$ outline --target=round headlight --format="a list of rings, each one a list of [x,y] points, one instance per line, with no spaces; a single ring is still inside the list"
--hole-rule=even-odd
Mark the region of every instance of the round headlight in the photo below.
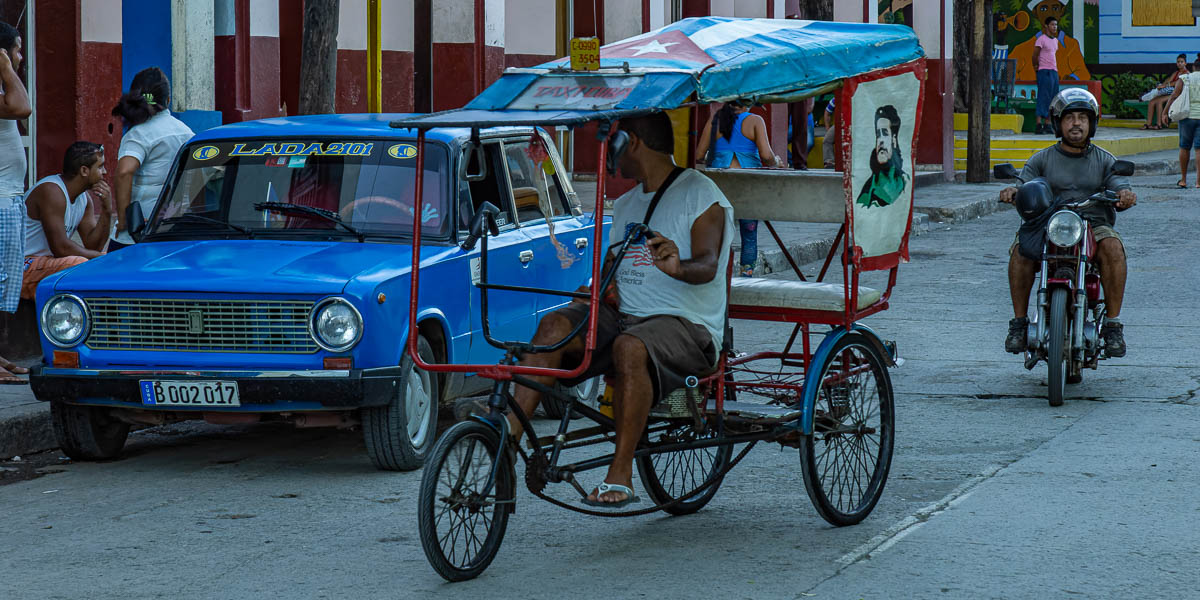
[[[1072,247],[1081,240],[1084,230],[1083,220],[1076,214],[1070,211],[1059,211],[1050,218],[1047,228],[1047,235],[1050,242],[1060,247]]]
[[[316,342],[324,349],[331,352],[343,352],[354,346],[362,336],[363,324],[360,314],[349,302],[339,298],[331,298],[320,303],[315,307],[310,320],[311,331]]]
[[[62,347],[74,346],[83,340],[87,332],[88,321],[86,308],[80,299],[72,295],[59,295],[50,299],[45,305],[42,312],[41,327],[44,334],[53,344]]]

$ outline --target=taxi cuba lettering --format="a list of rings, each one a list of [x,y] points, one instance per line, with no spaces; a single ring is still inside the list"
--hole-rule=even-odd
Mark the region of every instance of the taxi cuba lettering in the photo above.
[[[325,144],[315,142],[311,143],[267,143],[255,148],[247,148],[247,143],[236,143],[228,154],[231,156],[369,156],[373,150],[374,143],[347,143],[333,142]]]
[[[573,98],[577,97],[615,99],[623,98],[629,95],[633,88],[627,87],[585,86],[540,86],[534,94],[534,98],[546,96]]]

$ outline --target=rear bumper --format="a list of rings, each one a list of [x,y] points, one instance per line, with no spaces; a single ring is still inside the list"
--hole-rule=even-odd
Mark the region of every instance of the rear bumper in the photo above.
[[[216,371],[152,370],[108,370],[74,369],[37,366],[30,370],[30,386],[38,400],[135,408],[144,410],[195,411],[196,407],[146,405],[142,404],[139,381],[149,379],[190,380],[206,381],[217,380],[237,382],[241,406],[219,409],[238,412],[276,412],[298,410],[348,409],[387,405],[398,386],[398,378],[393,376],[364,376],[360,370],[283,371],[222,370]]]

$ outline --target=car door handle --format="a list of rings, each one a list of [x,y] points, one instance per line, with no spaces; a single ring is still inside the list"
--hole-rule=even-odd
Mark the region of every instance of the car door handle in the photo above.
[[[575,244],[576,248],[581,250],[587,247],[589,243],[587,237],[580,237],[575,240]]]
[[[522,264],[527,264],[533,260],[534,254],[532,250],[524,250],[519,253],[519,259]]]

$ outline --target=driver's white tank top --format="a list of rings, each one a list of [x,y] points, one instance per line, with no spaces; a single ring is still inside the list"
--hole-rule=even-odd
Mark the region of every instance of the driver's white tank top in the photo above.
[[[69,199],[66,204],[63,219],[67,237],[71,237],[76,231],[86,211],[87,203],[86,191],[73,199],[69,198],[67,188],[60,175],[52,175],[39,180],[25,197],[26,207],[24,214],[25,234],[25,256],[48,256],[52,255],[41,221],[30,218],[28,214],[28,200],[32,195],[33,190],[44,184],[53,183],[61,189],[63,196]]]

